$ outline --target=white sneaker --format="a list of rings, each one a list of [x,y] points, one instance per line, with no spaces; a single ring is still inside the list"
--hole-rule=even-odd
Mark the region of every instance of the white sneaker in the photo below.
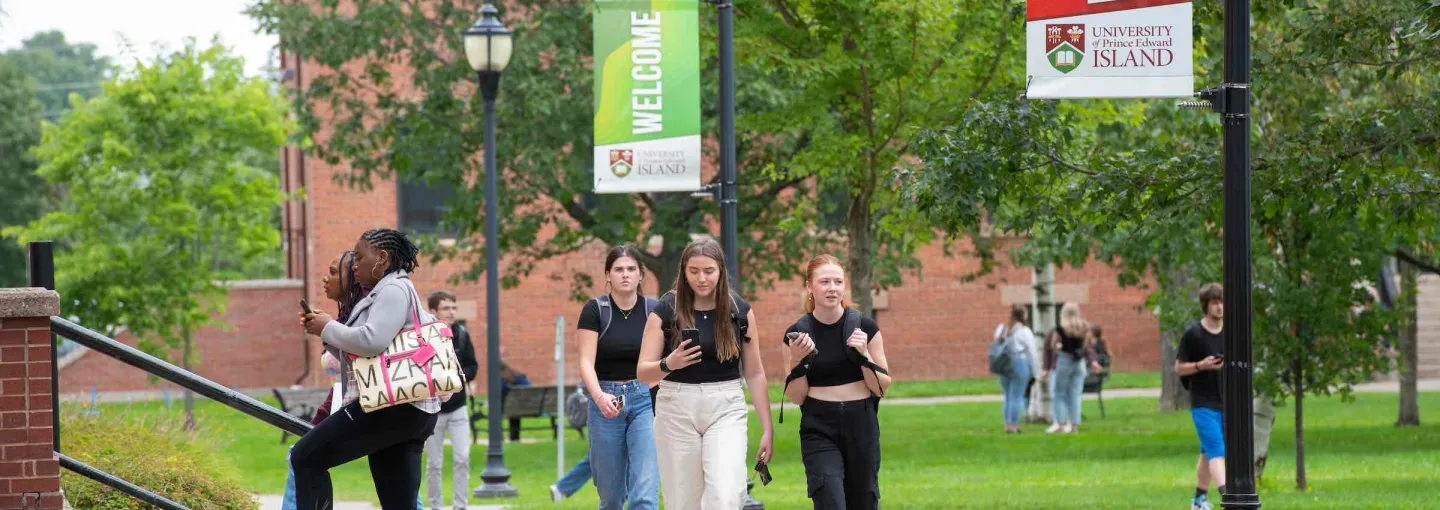
[[[1050,427],[1046,429],[1045,434],[1054,434],[1061,431],[1062,426],[1058,423],[1054,423]]]
[[[560,502],[565,499],[565,497],[558,488],[558,485],[550,485],[549,488],[551,497],[553,502]]]
[[[1192,510],[1213,510],[1211,505],[1208,501],[1198,502],[1192,501],[1190,508]]]
[[[1070,424],[1066,424],[1062,429],[1062,433],[1067,434],[1072,434],[1078,432],[1078,427]]]

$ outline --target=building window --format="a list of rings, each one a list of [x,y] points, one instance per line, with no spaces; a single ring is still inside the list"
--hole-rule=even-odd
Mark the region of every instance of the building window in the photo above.
[[[415,234],[437,234],[443,237],[454,237],[456,229],[452,228],[441,229],[441,222],[448,210],[447,206],[454,190],[450,185],[441,183],[427,184],[421,180],[401,178],[398,183],[398,195],[399,226],[402,231]]]

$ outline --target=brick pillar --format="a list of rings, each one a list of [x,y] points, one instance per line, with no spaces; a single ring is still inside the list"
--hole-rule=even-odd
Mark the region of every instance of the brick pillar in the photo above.
[[[36,288],[0,289],[0,509],[31,509],[60,510],[63,504],[60,488],[60,467],[53,450],[53,420],[51,377],[51,336],[48,317],[59,313],[59,301],[57,292]]]

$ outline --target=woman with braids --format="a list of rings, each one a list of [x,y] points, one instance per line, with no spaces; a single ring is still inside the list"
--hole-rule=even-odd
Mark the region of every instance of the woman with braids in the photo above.
[[[607,293],[585,303],[579,318],[580,375],[589,398],[587,425],[590,430],[590,461],[593,465],[594,481],[600,500],[599,509],[655,510],[659,507],[659,472],[655,455],[654,417],[649,385],[637,381],[636,372],[643,336],[651,310],[656,308],[657,301],[641,294],[645,274],[638,250],[627,244],[612,248],[604,261]],[[560,490],[552,488],[552,496]]]
[[[845,300],[846,274],[838,259],[828,254],[811,258],[806,267],[806,314],[787,330],[785,355],[791,368],[784,391],[786,397],[800,406],[802,414],[799,430],[802,459],[806,474],[809,495],[816,510],[848,509],[855,510],[877,509],[879,504],[878,472],[880,461],[880,433],[876,406],[891,384],[882,336],[877,324]]]
[[[433,431],[440,402],[433,398],[409,404],[397,405],[366,413],[359,405],[356,384],[350,376],[349,354],[369,357],[384,353],[396,335],[418,314],[422,322],[435,320],[422,306],[408,275],[417,265],[418,249],[402,232],[389,229],[377,229],[365,232],[356,243],[353,268],[358,285],[372,289],[354,307],[346,321],[340,322],[319,311],[304,315],[305,331],[321,336],[331,354],[341,361],[344,406],[299,440],[291,451],[291,459],[296,479],[297,507],[302,510],[319,510],[332,508],[333,496],[329,469],[367,456],[380,505],[386,509],[416,509],[424,444]]]
[[[732,293],[721,246],[710,238],[690,243],[682,253],[675,290],[665,295],[646,321],[637,370],[638,379],[647,384],[660,383],[655,401],[654,434],[665,508],[692,510],[738,510],[746,496],[747,406],[741,384],[742,373],[749,390],[758,420],[763,428],[756,460],[764,464],[771,460],[773,434],[765,375],[753,325],[757,323],[747,303]]]

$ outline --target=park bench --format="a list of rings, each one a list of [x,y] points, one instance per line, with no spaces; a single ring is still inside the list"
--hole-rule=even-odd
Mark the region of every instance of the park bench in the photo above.
[[[273,392],[279,404],[281,410],[308,423],[312,420],[316,412],[332,389],[328,388],[289,387],[291,388],[275,388]],[[282,431],[281,444],[286,444],[289,436],[288,432]]]
[[[549,420],[548,428],[552,431],[552,437],[558,440],[559,433],[558,418],[555,414],[557,403],[556,386],[527,386],[523,387],[508,387],[504,391],[501,413],[509,422],[509,439],[513,442],[519,442],[522,428],[522,419],[540,418]],[[575,386],[567,386],[563,394],[567,396],[577,390]],[[583,430],[580,435],[583,439]]]

